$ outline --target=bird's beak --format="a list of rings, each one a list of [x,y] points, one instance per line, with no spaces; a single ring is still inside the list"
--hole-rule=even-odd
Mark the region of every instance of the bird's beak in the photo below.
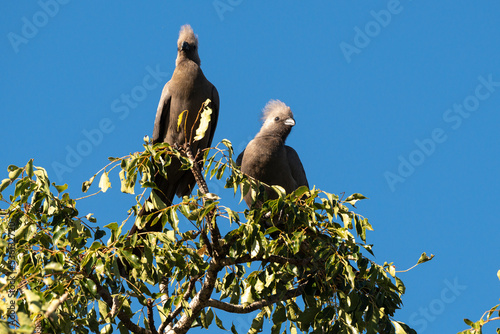
[[[191,47],[190,46],[188,42],[184,41],[181,46],[181,50],[185,51],[189,51]]]
[[[290,118],[289,118],[285,120],[284,123],[286,125],[290,126],[294,126],[295,124],[295,123],[294,119]]]

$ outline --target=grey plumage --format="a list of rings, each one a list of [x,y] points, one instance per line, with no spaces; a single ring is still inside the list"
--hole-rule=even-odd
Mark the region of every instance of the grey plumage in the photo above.
[[[278,185],[284,188],[287,194],[292,192],[301,186],[305,186],[309,187],[306,175],[302,164],[298,155],[294,149],[289,146],[285,145],[286,139],[295,123],[291,109],[285,104],[278,100],[270,100],[264,108],[263,124],[260,130],[255,137],[238,157],[236,163],[240,166],[242,172],[256,179],[269,185]],[[244,198],[248,206],[252,206],[252,197],[249,191]],[[268,198],[277,198],[276,192],[267,188]]]
[[[218,119],[219,105],[219,98],[217,90],[214,85],[207,80],[200,67],[200,59],[198,53],[198,40],[189,24],[181,27],[177,44],[176,67],[170,80],[164,86],[156,114],[152,139],[153,143],[165,142],[171,144],[177,144],[181,145],[190,140],[192,127],[195,132],[199,124],[194,124],[201,106],[207,99],[211,100],[212,115],[209,126],[204,138],[191,144],[191,149],[194,154],[199,150],[203,150],[211,145]],[[178,159],[173,158],[170,166],[167,167],[167,179],[159,175],[155,176],[155,181],[160,191],[155,191],[167,206],[171,205],[175,195],[182,196],[189,195],[194,187],[195,180],[191,170],[178,170],[181,164]],[[161,231],[162,226],[159,222],[152,227],[148,221],[141,232],[150,231]],[[177,123],[179,115],[185,110],[188,111],[185,128],[183,124],[178,128]],[[138,215],[142,216],[149,214],[144,207]],[[138,228],[135,224],[129,234],[137,233]],[[183,132],[186,128],[188,133]]]

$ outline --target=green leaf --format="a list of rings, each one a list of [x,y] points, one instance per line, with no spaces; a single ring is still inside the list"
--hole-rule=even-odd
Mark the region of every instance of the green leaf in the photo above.
[[[104,271],[105,267],[103,261],[100,259],[98,259],[96,264],[95,267],[96,273],[102,275],[104,274]]]
[[[99,299],[98,302],[98,307],[100,315],[103,320],[108,316],[108,312],[109,313],[107,304],[103,301]]]
[[[27,164],[25,168],[27,173],[27,176],[30,178],[32,178],[34,174],[33,171],[33,159],[30,159]]]
[[[400,293],[400,294],[404,294],[405,293],[405,289],[406,289],[401,279],[397,277],[395,277],[396,285],[397,288]]]
[[[355,193],[347,197],[344,201],[346,203],[348,203],[352,205],[353,206],[355,206],[355,203],[360,200],[364,199],[368,199],[366,197],[361,194],[357,193]]]
[[[221,329],[226,330],[223,325],[222,321],[218,318],[216,314],[214,313],[216,325]]]
[[[129,263],[130,263],[136,268],[140,268],[141,266],[140,259],[137,257],[138,256],[127,250],[123,250],[121,253]]]
[[[113,231],[117,231],[119,226],[116,222],[114,222],[109,224],[108,224],[104,226],[104,227],[109,229]]]
[[[22,173],[23,170],[24,169],[13,165],[8,166],[9,174],[8,176],[10,180],[14,180],[15,179]]]
[[[103,173],[101,176],[99,184],[99,188],[105,193],[111,186],[111,184],[109,180],[109,177],[107,172],[103,172]]]
[[[279,232],[280,231],[279,228],[278,228],[274,226],[271,227],[267,229],[266,229],[264,234],[267,235],[269,235],[275,232]]]
[[[278,303],[277,302],[275,311],[272,317],[273,323],[276,324],[280,324],[286,321],[286,310],[284,306],[280,303]]]
[[[131,194],[135,194],[134,185],[134,183],[126,177],[126,173],[125,170],[121,170],[119,173],[119,175],[121,183],[121,192]]]
[[[204,327],[208,329],[212,322],[214,318],[214,313],[211,307],[210,307],[206,313],[205,318],[206,326]]]
[[[89,279],[85,279],[83,283],[83,284],[93,296],[95,296],[97,292],[97,288],[95,283],[91,280]]]
[[[63,266],[60,263],[56,262],[51,262],[45,266],[44,269],[46,270],[61,271],[63,270]]]
[[[248,334],[255,334],[261,332],[263,324],[264,316],[263,312],[261,311],[254,319],[252,322],[252,324],[250,330],[249,329]]]
[[[0,185],[0,192],[4,191],[12,182],[10,179],[3,179]]]
[[[97,229],[94,236],[94,240],[96,240],[100,239],[104,236],[106,235],[106,231],[99,229]]]
[[[68,185],[66,184],[60,185],[56,185],[54,182],[53,185],[55,187],[59,194],[60,193],[61,193],[65,191],[68,187]]]
[[[246,304],[250,304],[255,301],[254,300],[252,292],[252,286],[246,283],[244,283],[244,293],[241,297],[241,302],[244,306]]]
[[[68,227],[64,227],[59,229],[54,233],[53,238],[53,244],[56,245],[57,245],[59,240],[62,236],[66,235],[66,234],[70,228]]]
[[[156,191],[152,191],[151,194],[151,200],[155,209],[157,210],[161,210],[167,208],[167,205],[165,204],[157,193]]]
[[[203,108],[198,129],[196,131],[196,136],[194,137],[194,141],[198,141],[204,138],[206,132],[209,126],[210,121],[211,119],[212,109],[208,106],[211,101],[212,100],[208,99],[203,103],[202,108]]]
[[[270,187],[277,193],[280,198],[286,196],[286,192],[284,188],[278,185],[274,185]]]
[[[426,252],[423,252],[420,257],[418,261],[417,260],[417,264],[425,263],[426,262],[431,260],[434,256],[432,253],[430,257],[428,256],[427,256]]]
[[[183,120],[183,117],[185,113],[188,114],[188,110],[183,110],[185,111],[182,111],[178,117],[177,124],[177,131],[180,131],[180,127]],[[187,115],[186,116],[187,118]]]
[[[301,186],[294,191],[294,197],[295,195],[298,199],[299,198],[306,193],[309,192],[309,188],[305,186]]]
[[[86,193],[90,187],[93,182],[94,179],[96,175],[92,176],[88,181],[83,182],[82,187],[82,192]]]
[[[354,288],[355,284],[355,274],[352,268],[348,263],[345,268],[346,270],[347,278],[352,288]]]
[[[111,324],[107,324],[100,330],[100,334],[109,334],[113,333],[113,329]]]
[[[473,322],[470,320],[466,318],[465,317],[464,322],[469,326],[474,327],[474,322]]]
[[[408,334],[399,323],[400,322],[395,321],[391,321],[395,329],[395,333],[398,334]]]
[[[395,267],[394,265],[390,265],[388,268],[388,270],[389,274],[393,277],[397,277],[395,276],[396,274]]]
[[[32,291],[28,289],[24,289],[23,291],[25,295],[28,302],[28,307],[29,311],[33,313],[37,313],[40,312],[41,308],[40,296]]]

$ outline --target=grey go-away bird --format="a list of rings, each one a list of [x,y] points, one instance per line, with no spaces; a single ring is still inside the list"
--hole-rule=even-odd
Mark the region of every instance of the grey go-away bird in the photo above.
[[[196,121],[198,112],[207,99],[211,100],[210,108],[212,109],[211,119],[204,138],[191,144],[191,149],[194,155],[199,150],[203,150],[211,145],[218,119],[219,105],[219,96],[216,88],[204,75],[200,67],[200,60],[198,52],[198,40],[190,25],[185,25],[181,27],[177,44],[176,67],[170,80],[164,86],[156,114],[152,139],[153,143],[163,142],[182,145],[191,139],[191,130],[196,131],[199,121]],[[159,174],[154,178],[159,191],[153,190],[167,206],[171,205],[176,194],[181,197],[190,194],[195,184],[194,176],[190,170],[179,170],[181,164],[178,159],[172,158],[171,165],[167,167],[167,180]],[[143,229],[139,229],[135,224],[128,235],[138,232],[155,231],[161,231],[162,227],[160,222],[152,226],[148,221]],[[177,122],[180,114],[186,110],[188,111],[187,116],[183,115],[186,123],[178,127]],[[143,206],[139,216],[150,214]]]
[[[272,100],[268,102],[263,111],[263,125],[253,140],[251,140],[245,149],[238,157],[236,163],[240,166],[242,172],[256,179],[269,185],[278,185],[284,188],[287,194],[292,192],[301,186],[309,186],[303,166],[297,153],[292,147],[285,145],[286,139],[295,123],[291,109],[284,103],[278,100]],[[243,197],[248,206],[252,207],[252,197],[250,191]],[[279,197],[273,189],[267,189],[268,197],[270,199]]]

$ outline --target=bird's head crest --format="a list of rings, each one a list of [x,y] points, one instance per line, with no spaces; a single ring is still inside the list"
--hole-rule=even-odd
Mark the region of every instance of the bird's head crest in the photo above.
[[[279,100],[270,100],[266,105],[263,110],[263,114],[262,121],[264,122],[270,117],[275,117],[275,115],[277,115],[283,117],[293,118],[293,114],[290,108],[286,104]]]
[[[178,51],[178,56],[176,60],[176,66],[181,61],[186,58],[191,60],[200,65],[201,62],[198,53],[198,39],[190,25],[186,24],[181,27],[179,34],[179,38],[177,43]]]
[[[180,47],[184,41],[192,45],[198,46],[198,39],[194,32],[192,28],[189,24],[186,24],[181,27],[179,34],[178,45]]]

